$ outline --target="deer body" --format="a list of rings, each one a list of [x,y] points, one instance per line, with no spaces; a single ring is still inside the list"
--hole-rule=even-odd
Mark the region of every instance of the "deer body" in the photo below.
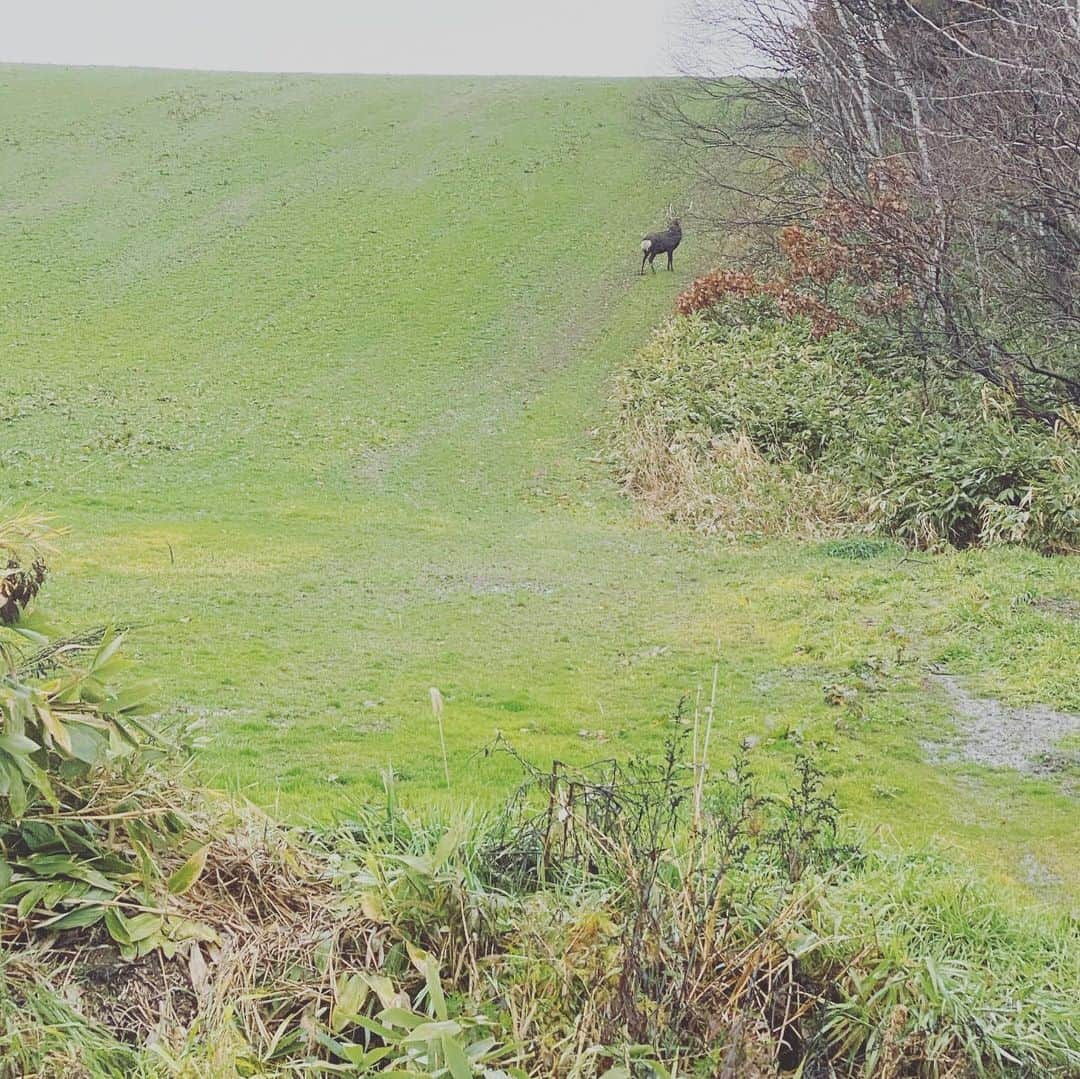
[[[663,253],[667,253],[667,268],[673,271],[673,253],[680,243],[682,238],[682,232],[679,220],[675,219],[663,232],[648,234],[642,239],[641,246],[643,255],[640,273],[644,274],[646,261],[655,273],[653,262],[656,256]]]

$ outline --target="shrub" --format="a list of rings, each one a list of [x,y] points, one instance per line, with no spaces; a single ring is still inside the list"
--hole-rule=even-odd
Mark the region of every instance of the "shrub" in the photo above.
[[[168,748],[139,721],[148,686],[122,680],[121,634],[105,627],[72,637],[52,640],[27,657],[10,642],[0,661],[0,901],[13,917],[5,926],[5,938],[26,938],[42,929],[52,932],[103,925],[123,956],[133,958],[160,948],[170,956],[184,943],[210,933],[168,900],[189,890],[205,862],[205,831],[184,812],[185,797],[153,769]],[[13,642],[21,632],[40,642],[42,633],[19,621],[7,630]]]
[[[676,318],[661,329],[616,384],[621,416],[614,443],[626,486],[668,519],[731,535],[751,532],[813,534],[836,532],[857,523],[919,547],[1024,544],[1049,552],[1080,551],[1080,424],[1070,414],[1053,428],[1022,415],[1009,396],[960,371],[948,377],[917,359],[893,352],[887,339],[845,327],[820,335],[808,317],[787,315],[776,296],[727,296],[693,316]]]
[[[537,769],[514,754],[526,772],[524,786],[503,812],[445,829],[416,824],[392,807],[322,838],[337,853],[339,882],[405,942],[439,956],[458,993],[498,1020],[485,1044],[507,1069],[514,1062],[522,1075],[659,1078],[677,1073],[765,1078],[785,1074],[856,1076],[1071,1075],[1080,1064],[1080,1038],[1071,1020],[1078,950],[1076,927],[1006,914],[985,888],[933,854],[903,855],[850,842],[814,761],[800,757],[789,789],[773,797],[759,793],[745,757],[736,758],[727,772],[711,775],[701,756],[706,716],[690,726],[680,712],[661,758]],[[517,1045],[496,1049],[499,1035]],[[501,739],[493,749],[514,753]]]
[[[710,309],[727,300],[759,298],[771,300],[786,318],[804,316],[808,319],[813,337],[819,338],[851,325],[849,321],[819,298],[793,286],[788,277],[779,277],[761,282],[755,275],[733,270],[716,270],[696,279],[677,299],[676,308],[680,314],[687,315]]]

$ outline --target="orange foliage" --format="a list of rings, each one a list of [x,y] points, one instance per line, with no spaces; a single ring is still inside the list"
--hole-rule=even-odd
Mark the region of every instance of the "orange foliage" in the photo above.
[[[808,226],[792,225],[779,230],[776,240],[785,264],[780,272],[763,282],[754,275],[734,270],[717,270],[698,278],[678,297],[676,308],[682,315],[704,310],[728,297],[772,296],[784,317],[808,316],[815,339],[852,324],[827,302],[829,286],[839,281],[865,289],[859,304],[866,313],[877,317],[898,312],[912,304],[913,290],[903,279],[924,268],[929,235],[923,235],[907,213],[909,178],[902,163],[889,158],[873,165],[867,178],[872,197],[868,203],[851,200],[834,191],[826,192],[821,207]]]
[[[694,280],[689,288],[679,295],[676,302],[676,308],[679,313],[686,315],[708,308],[728,297],[744,298],[760,294],[761,288],[753,275],[733,270],[715,270]]]

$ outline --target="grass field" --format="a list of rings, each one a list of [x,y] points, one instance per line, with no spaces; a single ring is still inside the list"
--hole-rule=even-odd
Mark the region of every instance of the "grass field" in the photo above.
[[[628,81],[320,78],[0,67],[0,371],[0,490],[8,501],[54,512],[70,530],[47,595],[50,609],[68,623],[135,620],[134,653],[159,683],[163,711],[205,720],[201,774],[297,821],[328,818],[380,793],[389,767],[407,803],[494,802],[517,778],[508,760],[477,755],[499,730],[537,763],[657,750],[679,696],[705,693],[718,663],[717,761],[748,737],[755,769],[767,776],[787,768],[800,746],[815,749],[850,815],[912,844],[934,839],[1011,889],[1050,903],[1079,896],[1074,769],[1027,776],[957,761],[931,764],[922,743],[951,737],[950,705],[927,672],[933,663],[1006,700],[1080,710],[1080,586],[1072,561],[1015,551],[909,557],[890,547],[863,561],[830,556],[822,546],[777,542],[731,546],[649,525],[618,491],[605,460],[609,378],[670,310],[675,292],[710,256],[691,231],[673,273],[637,278],[637,239],[679,194],[674,178],[633,125],[644,84]],[[428,687],[443,691],[452,788],[448,796]],[[822,686],[838,683],[856,692],[851,705],[827,704]]]

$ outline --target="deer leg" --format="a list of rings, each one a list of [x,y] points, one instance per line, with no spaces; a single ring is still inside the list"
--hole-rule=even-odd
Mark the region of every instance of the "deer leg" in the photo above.
[[[669,271],[673,271],[673,252],[669,251],[667,254],[667,267]]]
[[[641,266],[639,273],[640,275],[644,275],[644,272],[646,261],[648,258],[648,252],[646,251],[643,255]]]
[[[656,254],[655,252],[650,252],[649,259],[649,266],[653,273],[655,273],[654,261]]]

